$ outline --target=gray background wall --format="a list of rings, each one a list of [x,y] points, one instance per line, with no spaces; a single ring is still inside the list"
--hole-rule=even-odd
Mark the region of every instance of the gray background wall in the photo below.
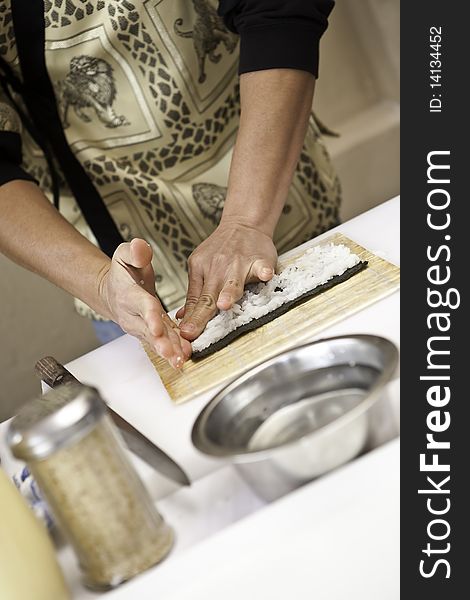
[[[316,90],[315,109],[320,118],[330,127],[341,133],[341,137],[327,141],[343,184],[344,201],[342,217],[347,219],[399,194],[399,90],[399,0],[343,0],[338,2],[330,21],[330,27],[322,40],[320,74]],[[32,371],[35,360],[46,354],[52,354],[65,363],[96,347],[97,343],[90,323],[75,314],[71,300],[65,293],[34,275],[26,272],[0,255],[0,421],[12,414],[16,406],[27,400],[40,389]]]

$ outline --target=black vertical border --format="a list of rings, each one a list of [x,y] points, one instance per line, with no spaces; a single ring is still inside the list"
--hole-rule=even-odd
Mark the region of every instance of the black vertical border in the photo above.
[[[470,495],[470,427],[469,412],[470,394],[466,376],[470,374],[470,321],[468,295],[470,248],[470,104],[469,92],[470,25],[468,3],[422,0],[401,3],[401,252],[402,259],[401,322],[401,412],[402,430],[401,453],[401,598],[406,599],[455,599],[469,596],[467,581],[470,576],[467,546],[468,519],[465,515]],[[436,248],[447,243],[452,254],[448,263],[443,256],[438,262],[443,268],[450,265],[451,277],[448,287],[458,288],[462,302],[456,310],[440,308],[450,313],[450,356],[442,358],[451,364],[450,373],[451,399],[446,408],[451,416],[450,428],[439,437],[451,443],[450,450],[440,452],[440,462],[450,461],[450,473],[435,473],[436,482],[450,474],[450,495],[434,495],[436,503],[448,496],[451,503],[449,512],[443,516],[450,524],[450,537],[439,542],[428,538],[427,527],[433,517],[426,508],[427,496],[418,494],[418,489],[426,488],[426,476],[433,473],[420,473],[419,454],[426,451],[427,415],[433,408],[427,403],[426,394],[429,382],[420,381],[420,375],[425,374],[427,362],[427,341],[431,333],[425,319],[432,310],[427,305],[427,269],[431,264],[426,255],[428,245]],[[427,154],[437,150],[450,150],[450,185],[444,186],[451,194],[450,214],[451,224],[445,232],[433,231],[427,225],[427,195],[432,188],[427,182]],[[442,65],[442,86],[439,90],[430,88],[430,27],[442,27],[441,61]],[[431,578],[422,577],[419,571],[420,561],[426,559],[427,571],[440,558],[448,559],[450,566],[450,578],[446,578],[447,568],[442,563]],[[442,95],[442,113],[429,113],[429,103],[433,93]],[[423,553],[429,541],[436,550],[450,544],[449,553],[427,555]],[[444,235],[451,235],[451,240],[444,240]]]

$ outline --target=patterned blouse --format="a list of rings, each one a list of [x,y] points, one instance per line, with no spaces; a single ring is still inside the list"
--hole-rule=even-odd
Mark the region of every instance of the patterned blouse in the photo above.
[[[183,303],[187,282],[187,259],[193,249],[214,230],[221,216],[225,198],[229,166],[239,120],[239,73],[275,67],[301,68],[317,75],[318,43],[333,3],[328,0],[297,0],[288,3],[274,0],[226,0],[219,3],[206,0],[0,0],[0,185],[14,179],[33,179],[79,231],[110,254],[119,241],[142,236],[153,248],[157,290],[168,309]],[[321,139],[321,128],[312,114],[305,142],[283,213],[274,236],[278,251],[285,251],[337,224],[341,189]],[[77,301],[79,312],[98,318],[87,306]]]

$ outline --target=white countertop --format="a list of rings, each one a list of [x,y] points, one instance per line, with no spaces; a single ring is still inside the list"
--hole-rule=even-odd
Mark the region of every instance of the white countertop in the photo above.
[[[288,600],[399,600],[399,441],[395,440],[373,451],[350,464],[292,493],[220,532],[134,580],[111,594],[112,600],[153,600],[160,598],[167,600]]]
[[[392,441],[269,506],[255,495],[230,464],[204,458],[191,445],[190,432],[196,416],[214,392],[207,393],[183,405],[175,406],[137,340],[126,335],[70,363],[68,367],[81,381],[95,385],[109,404],[180,463],[194,483],[189,489],[179,489],[136,459],[135,463],[164,516],[176,530],[177,542],[173,551],[163,563],[105,596],[109,598],[133,600],[175,599],[257,598],[261,599],[310,598],[330,600],[349,598],[392,600],[398,597],[398,514],[399,498],[398,475],[398,440]],[[396,197],[335,229],[387,260],[399,265],[399,201]],[[399,296],[397,292],[321,332],[316,338],[351,333],[370,333],[390,338],[399,348]],[[60,555],[76,599],[83,600],[100,596],[82,589],[78,581],[78,573],[69,548]],[[398,379],[387,386],[394,410],[398,415]]]

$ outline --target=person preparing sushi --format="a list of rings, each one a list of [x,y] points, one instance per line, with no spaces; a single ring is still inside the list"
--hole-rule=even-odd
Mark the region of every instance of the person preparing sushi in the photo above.
[[[191,354],[190,341],[196,338],[218,309],[231,308],[249,281],[268,281],[274,274],[278,251],[285,251],[337,224],[341,189],[320,138],[321,128],[310,112],[318,66],[318,45],[334,3],[329,0],[220,0],[164,0],[159,3],[121,1],[3,0],[0,15],[0,251],[18,263],[48,279],[75,296],[79,312],[98,320],[109,320],[147,342],[176,368]],[[177,328],[164,310],[183,305],[176,315],[183,320]]]

